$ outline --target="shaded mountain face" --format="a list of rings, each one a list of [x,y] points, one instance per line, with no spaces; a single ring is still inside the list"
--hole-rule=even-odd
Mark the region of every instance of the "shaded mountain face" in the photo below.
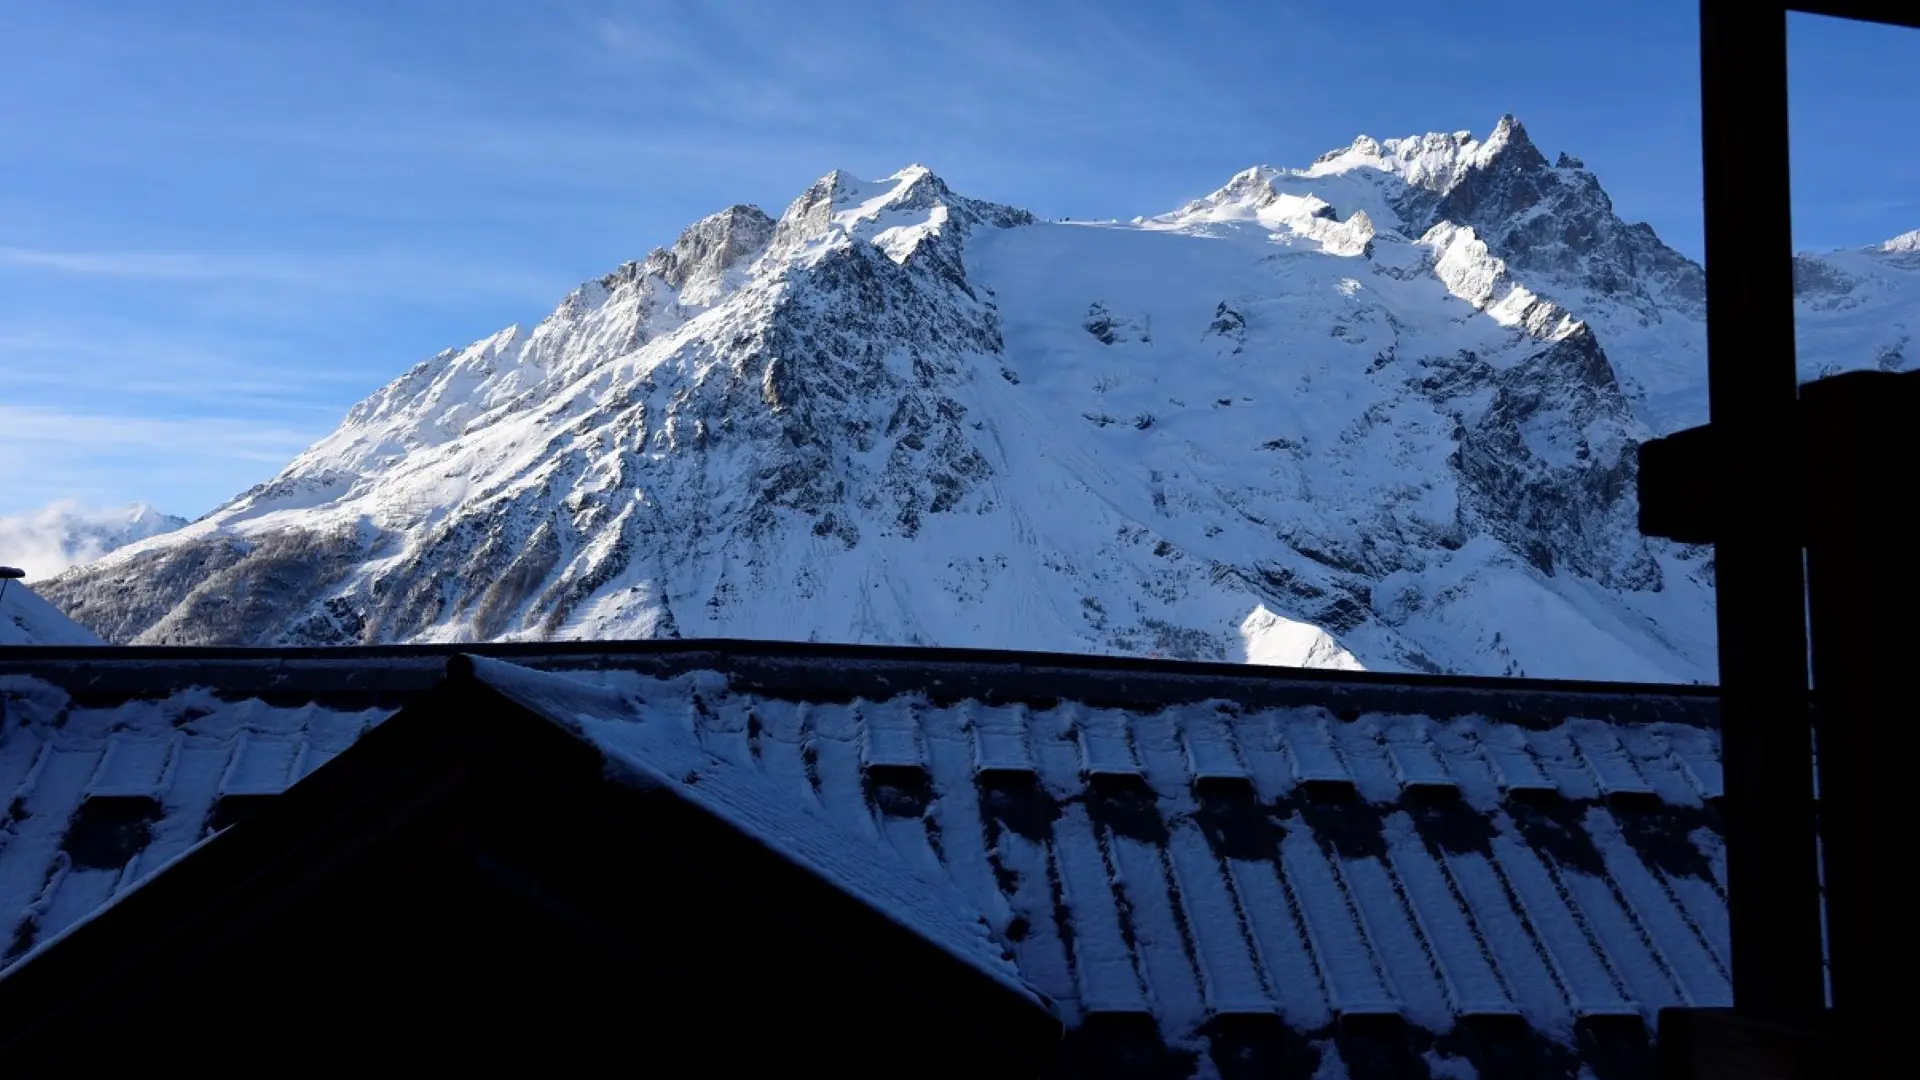
[[[1704,551],[1645,541],[1634,529],[1634,443],[1705,415],[1701,269],[1616,215],[1594,176],[1566,155],[1551,163],[1509,117],[1490,134],[1361,140],[1302,169],[1253,168],[1178,211],[1125,224],[1057,223],[961,196],[921,166],[871,184],[835,171],[774,217],[738,205],[695,224],[672,245],[574,290],[538,327],[510,329],[420,364],[351,410],[343,425],[275,476],[197,523],[46,583],[46,595],[111,640],[159,643],[322,643],[685,636],[895,642],[1520,675],[1689,681],[1713,675],[1711,562]],[[1858,330],[1857,340],[1823,328],[1808,362],[1866,366],[1917,272],[1893,249],[1817,259],[1830,288],[1861,299],[1806,310]]]

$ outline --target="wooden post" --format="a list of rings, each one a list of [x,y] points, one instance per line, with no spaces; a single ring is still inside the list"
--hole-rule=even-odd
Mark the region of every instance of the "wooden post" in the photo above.
[[[1824,1003],[1814,816],[1802,547],[1791,521],[1800,468],[1794,432],[1797,418],[1786,82],[1786,11],[1779,1],[1701,0],[1701,42],[1710,417],[1715,434],[1717,620],[1719,644],[1732,973],[1735,1007],[1744,1017],[1807,1029],[1818,1024]]]
[[[1911,674],[1920,664],[1920,574],[1911,522],[1920,503],[1920,464],[1913,455],[1920,422],[1920,373],[1855,372],[1807,384],[1803,399],[1810,480],[1806,515],[1813,637],[1821,836],[1827,904],[1833,1009],[1833,1075],[1866,1079],[1894,1076],[1894,1062],[1909,1057],[1902,1037],[1908,1006],[1903,988],[1915,936],[1898,865],[1911,847],[1905,791],[1919,714]]]
[[[1865,373],[1815,383],[1800,401],[1794,351],[1786,32],[1788,10],[1920,29],[1920,8],[1894,0],[1700,0],[1710,424],[1642,447],[1641,527],[1648,534],[1715,544],[1734,1010],[1668,1010],[1661,1015],[1661,1076],[1674,1079],[1724,1075],[1890,1076],[1903,982],[1895,959],[1911,953],[1913,932],[1892,902],[1901,765],[1910,758],[1915,703],[1895,683],[1902,666],[1920,663],[1920,574],[1910,567],[1895,517],[1920,501],[1909,432],[1920,422],[1920,377]],[[1806,604],[1813,609],[1817,711],[1808,709]],[[1817,722],[1822,817],[1815,816],[1811,750]],[[1823,927],[1816,865],[1825,869],[1829,913]],[[1831,957],[1833,1013],[1826,1016],[1827,956]]]

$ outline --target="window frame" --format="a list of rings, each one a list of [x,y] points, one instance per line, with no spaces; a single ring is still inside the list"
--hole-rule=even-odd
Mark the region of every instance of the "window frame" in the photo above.
[[[1787,21],[1793,12],[1920,30],[1920,8],[1890,0],[1700,0],[1700,30],[1709,403],[1714,482],[1716,594],[1733,989],[1737,1011],[1754,1019],[1812,1029],[1822,1026],[1826,1005],[1813,780],[1806,578],[1802,540],[1792,518],[1798,503],[1780,493],[1799,491],[1803,471],[1796,439],[1799,391],[1795,351],[1789,151]]]

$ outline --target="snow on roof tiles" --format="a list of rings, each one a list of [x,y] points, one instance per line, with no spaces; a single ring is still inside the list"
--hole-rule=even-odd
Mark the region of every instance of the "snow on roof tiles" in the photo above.
[[[725,693],[724,682],[703,687],[701,674],[683,676],[670,688],[640,677],[604,677],[599,687],[577,676],[542,672],[496,660],[470,657],[476,679],[579,736],[607,756],[609,776],[622,784],[671,791],[816,874],[1028,998],[1035,999],[1005,949],[945,873],[918,873],[889,846],[869,843],[832,820],[820,808],[781,793],[752,763],[703,745],[697,726],[684,721],[713,710],[744,712],[749,703]],[[910,716],[906,710],[880,706],[893,716]],[[867,726],[899,730],[898,723]]]
[[[833,822],[832,844],[874,845],[888,854],[863,868],[902,863],[938,879],[991,924],[993,934],[951,947],[1010,951],[1023,979],[1056,1002],[1071,1026],[1105,1016],[1150,1018],[1168,1044],[1195,1048],[1215,1017],[1273,1015],[1330,1054],[1345,1021],[1387,1016],[1440,1037],[1465,1019],[1508,1016],[1569,1047],[1582,1019],[1637,1016],[1651,1028],[1658,1008],[1729,1002],[1724,855],[1719,837],[1717,731],[1688,703],[1654,694],[1541,701],[1527,723],[1490,720],[1437,693],[1433,709],[1364,711],[1362,690],[1327,681],[1322,706],[1241,706],[1209,692],[1193,703],[1140,707],[937,701],[914,691],[874,700],[799,700],[709,671],[665,675],[604,669],[577,674],[611,704],[578,722],[595,743],[678,784],[682,758],[726,783],[693,785],[751,830],[795,836],[795,822]],[[420,683],[423,672],[357,673],[344,679],[362,698],[333,698],[315,683],[234,702],[202,689],[110,702],[97,688],[78,701],[43,679],[0,674],[0,951],[10,963],[207,835],[222,797],[271,792],[294,782],[394,710],[363,705],[366,688]],[[850,885],[885,904],[891,886],[877,878]]]

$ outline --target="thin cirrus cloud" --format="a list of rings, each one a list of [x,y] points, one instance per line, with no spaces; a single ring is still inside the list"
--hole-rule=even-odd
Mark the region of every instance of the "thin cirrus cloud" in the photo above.
[[[112,503],[124,498],[124,473],[133,469],[158,481],[183,511],[192,513],[221,501],[278,470],[326,428],[326,424],[298,426],[276,421],[214,416],[140,416],[46,406],[0,404],[0,512],[16,511],[74,497],[90,503]]]
[[[236,457],[255,462],[284,462],[311,442],[316,433],[284,425],[224,417],[144,417],[65,410],[46,407],[0,404],[0,455],[22,455],[16,460],[24,465],[26,453],[43,454],[50,451],[61,457],[82,456],[97,451],[182,451]],[[8,469],[11,482],[18,482],[21,472]]]
[[[1051,23],[1073,25],[1073,34],[1049,33],[1030,16],[1010,6],[988,18],[959,21],[902,10],[862,11],[863,33],[849,34],[841,22],[721,3],[703,6],[699,19],[660,19],[639,15],[578,17],[572,35],[574,52],[606,82],[635,89],[672,87],[679,112],[725,123],[726,137],[737,145],[803,132],[832,144],[960,143],[970,167],[980,168],[1014,144],[1057,142],[1065,130],[1139,129],[1176,107],[1217,99],[1217,83],[1192,63],[1136,43],[1092,4],[1051,11]],[[1152,96],[1153,111],[1116,108],[1115,96]],[[1011,101],[1046,119],[1045,125],[1018,122],[1006,110]],[[780,21],[776,34],[765,32],[768,18]]]
[[[114,253],[57,251],[11,246],[0,246],[0,265],[27,269],[48,270],[80,275],[178,280],[209,280],[231,275],[232,267],[223,268],[203,258],[171,253]]]
[[[114,251],[68,250],[0,244],[0,269],[92,277],[191,283],[229,282],[262,285],[280,285],[350,292],[385,291],[393,288],[490,291],[523,298],[546,297],[553,285],[536,275],[462,263],[388,254],[354,255],[275,255],[158,251]]]
[[[37,328],[0,333],[0,361],[5,361],[5,387],[17,399],[24,391],[51,399],[64,395],[99,405],[119,399],[131,412],[150,411],[157,404],[179,407],[198,405],[218,409],[272,410],[281,414],[322,414],[331,417],[339,413],[337,394],[362,394],[380,378],[356,367],[324,367],[295,374],[284,360],[276,362],[254,342],[221,349],[204,343],[182,343],[124,329],[85,330]],[[314,400],[315,388],[326,388],[331,396],[326,400]]]

